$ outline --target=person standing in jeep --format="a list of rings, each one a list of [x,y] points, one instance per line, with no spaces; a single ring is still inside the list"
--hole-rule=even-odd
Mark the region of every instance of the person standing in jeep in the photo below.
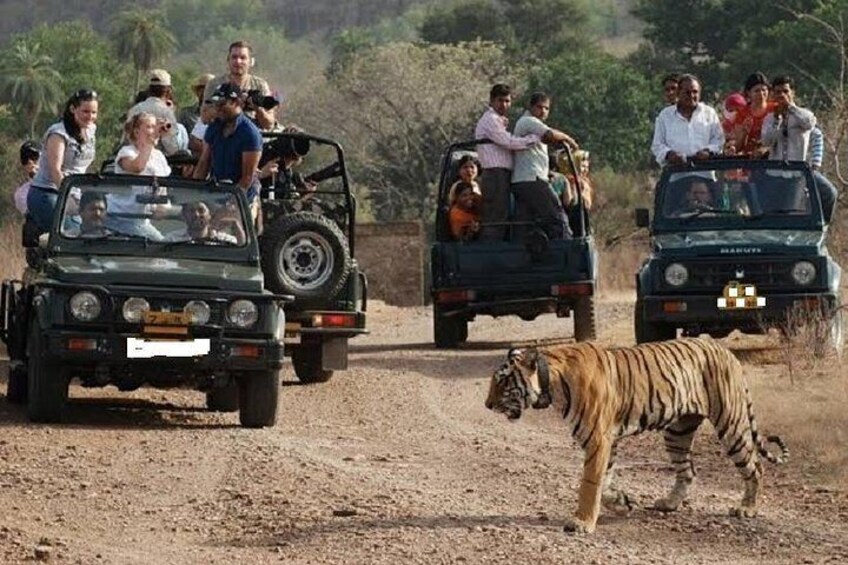
[[[217,118],[206,130],[202,152],[194,171],[194,178],[204,179],[209,175],[219,181],[230,181],[238,185],[246,194],[254,221],[259,221],[258,196],[259,186],[256,173],[262,150],[262,137],[258,128],[243,114],[243,92],[240,87],[227,83],[221,85],[214,91],[209,99],[217,108]]]
[[[481,240],[502,241],[506,233],[506,225],[485,225],[489,223],[505,223],[508,217],[509,207],[509,196],[513,165],[513,151],[526,149],[539,141],[539,137],[535,135],[516,137],[510,134],[507,129],[508,123],[507,113],[512,103],[512,89],[506,84],[496,84],[491,88],[489,107],[478,122],[475,131],[475,139],[489,139],[492,144],[480,144],[477,148],[478,156],[483,169],[481,177],[483,195]]]
[[[258,90],[261,95],[266,96],[271,95],[271,88],[266,80],[249,72],[255,64],[252,47],[247,41],[236,41],[229,46],[227,59],[228,73],[216,77],[208,81],[205,88],[203,97],[204,101],[210,99],[215,90],[224,84],[228,84],[239,87],[245,93],[252,90]],[[276,120],[273,110],[266,109],[261,107],[250,107],[245,109],[245,113],[261,130],[266,131],[274,129]]]

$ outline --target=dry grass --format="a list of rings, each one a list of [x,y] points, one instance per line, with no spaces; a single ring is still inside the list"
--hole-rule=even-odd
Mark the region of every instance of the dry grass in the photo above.
[[[635,290],[635,275],[641,264],[651,251],[647,239],[634,239],[626,240],[599,250],[598,283],[599,293],[605,293]]]
[[[22,275],[25,264],[25,259],[24,250],[21,244],[21,227],[22,221],[18,218],[6,219],[0,228],[0,280],[11,279],[19,279]]]

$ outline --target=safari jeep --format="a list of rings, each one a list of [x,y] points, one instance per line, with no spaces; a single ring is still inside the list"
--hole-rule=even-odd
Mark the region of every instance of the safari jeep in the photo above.
[[[249,428],[275,424],[283,356],[284,304],[290,297],[264,291],[258,244],[243,193],[232,185],[217,185],[173,178],[80,175],[67,177],[61,186],[54,226],[31,251],[31,260],[23,281],[4,281],[2,288],[2,320],[0,335],[7,345],[10,359],[8,399],[26,405],[31,421],[58,422],[65,414],[70,379],[77,379],[86,387],[114,386],[128,392],[144,385],[160,388],[186,387],[204,391],[210,410],[239,411],[240,423]]]
[[[439,185],[436,219],[436,240],[431,249],[431,261],[434,337],[436,348],[452,348],[467,340],[469,322],[479,315],[499,316],[514,315],[529,321],[544,313],[554,313],[559,317],[574,317],[574,337],[579,341],[594,339],[596,334],[594,300],[597,272],[597,255],[584,212],[580,214],[580,225],[571,226],[573,237],[568,239],[549,239],[539,226],[510,221],[506,223],[508,233],[505,241],[456,241],[451,237],[448,220],[450,205],[450,188],[458,177],[458,161],[464,154],[474,154],[478,145],[489,141],[479,140],[451,145],[443,155]],[[515,228],[524,228],[527,234],[518,238],[514,234]],[[578,204],[582,212],[583,202],[580,196]]]
[[[351,191],[342,147],[334,141],[300,133],[267,133],[260,165],[275,159],[282,170],[286,161],[294,161],[289,177],[295,180],[286,186],[282,177],[261,191],[261,207],[264,226],[260,239],[261,261],[266,287],[273,292],[294,296],[294,301],[287,305],[286,348],[298,379],[304,383],[328,382],[335,370],[348,369],[348,339],[366,333],[367,281],[355,258],[356,201]]]
[[[840,351],[843,341],[840,287],[841,269],[828,252],[820,200],[812,174],[805,163],[743,160],[717,160],[666,168],[657,185],[652,220],[647,209],[636,210],[637,225],[650,228],[653,250],[636,275],[637,295],[634,318],[637,343],[673,339],[681,329],[684,335],[707,333],[720,338],[735,329],[748,333],[762,333],[772,326],[789,332],[800,319],[817,320],[835,348]]]

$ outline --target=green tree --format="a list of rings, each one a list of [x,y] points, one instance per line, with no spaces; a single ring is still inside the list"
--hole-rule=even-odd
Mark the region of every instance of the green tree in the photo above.
[[[61,75],[54,67],[52,58],[42,52],[40,44],[36,42],[18,41],[4,54],[0,68],[0,100],[22,111],[29,125],[30,137],[34,137],[37,119],[45,111],[53,111],[62,99],[61,84]]]
[[[358,52],[342,70],[331,78],[317,77],[292,100],[291,109],[299,124],[317,134],[338,138],[346,147],[354,178],[367,183],[367,196],[376,219],[383,221],[388,220],[429,218],[434,210],[435,185],[438,175],[441,152],[449,143],[472,138],[475,123],[485,108],[489,90],[494,80],[520,83],[504,56],[502,49],[492,44],[478,42],[454,46],[393,43]]]
[[[114,21],[113,34],[118,56],[120,60],[132,63],[136,71],[135,85],[132,94],[139,90],[142,73],[150,70],[155,63],[163,59],[172,52],[176,44],[176,40],[168,28],[164,13],[158,10],[148,10],[140,8],[133,8],[120,13]]]
[[[651,114],[655,96],[648,81],[639,73],[613,57],[596,50],[585,50],[559,56],[531,72],[528,81],[528,91],[544,91],[552,97],[552,108],[548,123],[572,134],[584,148],[592,153],[594,166],[609,166],[619,171],[644,164],[649,150],[653,122]]]

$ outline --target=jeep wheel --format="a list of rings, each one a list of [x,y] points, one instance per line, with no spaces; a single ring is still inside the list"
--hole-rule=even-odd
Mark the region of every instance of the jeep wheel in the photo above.
[[[467,341],[468,331],[468,321],[458,316],[447,316],[443,314],[441,308],[434,306],[433,316],[434,328],[434,340],[436,348],[445,349],[456,348],[460,343]]]
[[[12,404],[24,404],[27,400],[27,384],[28,377],[26,365],[21,364],[17,364],[13,367],[10,360],[7,383],[7,401]]]
[[[577,342],[589,341],[596,339],[595,304],[593,296],[579,297],[574,308],[574,335]]]
[[[241,425],[248,428],[256,428],[272,426],[275,424],[279,397],[279,390],[281,386],[278,369],[258,372],[243,373],[238,377],[239,403],[239,417]]]
[[[659,322],[650,322],[645,319],[643,306],[641,302],[637,300],[634,313],[634,325],[636,341],[637,344],[662,341],[675,339],[677,335],[677,329],[673,326]]]
[[[239,389],[237,384],[233,379],[225,387],[216,387],[206,392],[206,406],[210,411],[219,412],[234,412],[239,410]]]
[[[267,289],[280,294],[290,294],[301,300],[320,299],[325,300],[333,298],[343,287],[352,268],[352,262],[346,236],[331,219],[309,212],[301,212],[280,217],[265,228],[261,243],[261,261]]]
[[[27,365],[28,373],[28,416],[31,421],[49,423],[59,422],[63,419],[67,402],[69,382],[66,372],[58,363],[46,361],[47,347],[44,337],[37,322],[33,322],[31,326]]]
[[[297,377],[300,382],[306,384],[321,383],[329,381],[333,375],[333,370],[324,370],[322,366],[322,358],[321,343],[311,346],[300,345],[292,350],[292,363]]]

